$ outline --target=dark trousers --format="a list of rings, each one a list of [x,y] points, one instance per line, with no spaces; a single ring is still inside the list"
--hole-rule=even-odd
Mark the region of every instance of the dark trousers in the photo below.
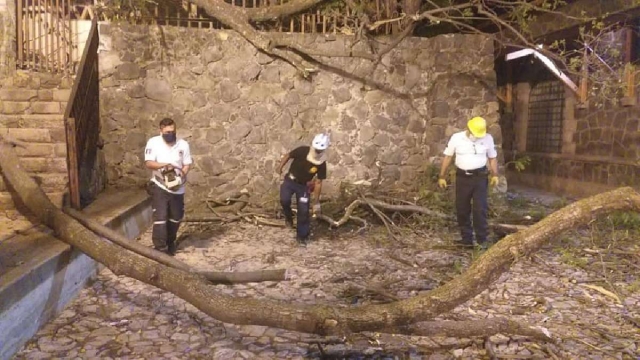
[[[153,221],[152,238],[153,244],[156,249],[163,250],[175,251],[177,233],[182,219],[184,215],[184,194],[173,194],[166,191],[155,184],[152,188],[152,195]]]
[[[488,235],[488,224],[487,220],[488,210],[488,181],[487,172],[483,171],[470,175],[466,175],[462,172],[458,171],[456,177],[456,206],[457,220],[460,230],[463,243],[471,244],[474,240],[473,233],[475,229],[475,238],[478,243],[482,243],[486,242]],[[472,213],[473,215],[473,230],[472,227]]]
[[[310,224],[309,207],[310,195],[306,184],[300,184],[295,182],[286,176],[280,188],[280,200],[284,215],[287,221],[292,221],[293,217],[292,208],[291,210],[292,197],[295,193],[297,204],[297,239],[307,239],[310,232]]]

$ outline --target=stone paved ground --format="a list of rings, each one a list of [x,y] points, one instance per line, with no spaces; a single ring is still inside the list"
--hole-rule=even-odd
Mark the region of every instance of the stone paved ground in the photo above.
[[[191,228],[189,236],[182,242],[177,258],[199,268],[222,271],[238,271],[268,268],[286,268],[290,270],[290,281],[219,287],[220,291],[229,294],[308,303],[361,304],[416,295],[445,282],[468,265],[474,253],[448,248],[445,241],[434,236],[408,234],[404,239],[408,246],[386,246],[384,232],[374,229],[362,236],[343,231],[337,237],[324,232],[305,249],[294,245],[292,233],[286,230],[237,223],[208,230]],[[313,342],[322,340],[315,336],[259,326],[236,326],[216,321],[175,296],[129,278],[116,276],[106,268],[56,320],[45,326],[15,359],[90,358],[117,359],[286,359],[321,358],[320,347]],[[597,270],[599,257],[588,252],[574,258],[560,248],[561,242],[517,263],[489,289],[442,319],[479,319],[502,315],[548,329],[560,342],[550,344],[499,335],[491,337],[498,358],[519,359],[537,358],[554,359],[640,359],[640,285],[637,270],[619,279]],[[369,334],[350,338],[347,344],[326,344],[321,348],[327,358],[416,358],[435,359],[466,358],[471,359],[488,358],[481,339],[425,338]],[[585,285],[601,284],[604,276],[615,287],[621,303]],[[383,287],[387,296],[363,292],[360,285]],[[580,260],[597,265],[588,271],[574,265]],[[139,240],[150,246],[150,232]]]

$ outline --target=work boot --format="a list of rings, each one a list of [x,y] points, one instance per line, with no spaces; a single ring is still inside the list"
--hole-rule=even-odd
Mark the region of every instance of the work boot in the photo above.
[[[289,219],[285,219],[285,226],[288,228],[293,229],[294,227],[293,220]]]
[[[457,240],[456,243],[461,246],[470,247],[471,247],[475,246],[476,242],[475,239],[468,239],[470,240],[464,239],[459,239],[461,240]]]
[[[167,249],[167,254],[171,256],[174,256],[176,254],[177,250],[177,245],[176,243],[172,243],[171,245],[170,243]]]
[[[168,246],[154,246],[154,249],[161,252],[166,252],[168,248],[166,247]]]
[[[308,237],[296,237],[297,243],[302,247],[306,247],[308,243]]]
[[[473,244],[474,248],[482,250],[484,250],[488,249],[489,245],[490,245],[488,241],[476,241],[474,240]]]

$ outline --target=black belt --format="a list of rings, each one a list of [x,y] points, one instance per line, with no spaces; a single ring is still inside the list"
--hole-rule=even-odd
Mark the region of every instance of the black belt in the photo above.
[[[458,168],[456,172],[457,175],[465,176],[480,175],[485,175],[489,172],[486,166],[485,167],[469,170],[463,170]]]
[[[302,185],[306,185],[306,182],[301,182],[296,179],[292,174],[288,173],[285,177],[297,184]]]

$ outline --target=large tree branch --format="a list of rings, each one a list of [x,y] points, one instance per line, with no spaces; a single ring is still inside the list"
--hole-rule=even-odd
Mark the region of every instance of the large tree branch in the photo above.
[[[410,16],[414,21],[420,21],[439,14],[447,13],[455,11],[459,11],[476,6],[472,0],[467,3],[462,4],[443,7],[438,6],[432,2],[430,2],[434,8],[423,12],[419,14]]]
[[[391,330],[392,333],[403,333],[413,335],[432,337],[433,336],[460,337],[464,338],[481,336],[486,337],[498,334],[521,335],[545,341],[552,339],[545,330],[502,317],[496,317],[481,320],[461,321],[431,321],[419,323],[403,328]]]
[[[260,270],[248,272],[224,272],[204,271],[195,269],[187,264],[164,253],[145,246],[137,242],[129,240],[115,231],[86,216],[85,214],[73,209],[65,208],[64,211],[88,229],[100,236],[128,250],[164,265],[177,269],[200,275],[204,277],[212,283],[221,284],[226,284],[286,280],[286,269],[264,270]]]
[[[640,194],[628,186],[576,202],[550,215],[540,222],[524,231],[508,236],[496,244],[475,261],[466,272],[441,287],[419,296],[387,304],[355,307],[334,307],[323,305],[307,305],[291,304],[278,301],[231,297],[220,293],[201,276],[177,269],[167,267],[147,258],[131,252],[101,238],[55,207],[33,179],[24,171],[12,146],[3,141],[0,145],[0,167],[6,180],[6,184],[42,223],[52,228],[58,237],[106,266],[117,275],[126,275],[175,294],[216,319],[227,323],[261,325],[317,334],[344,334],[352,332],[373,331],[402,326],[432,319],[464,303],[482,292],[518,259],[534,251],[566,230],[589,221],[598,215],[617,210],[640,210]]]
[[[273,5],[262,7],[245,9],[245,13],[250,20],[258,22],[273,20],[295,14],[310,8],[327,0],[290,0],[280,5]]]
[[[284,49],[290,49],[308,56],[343,58],[360,58],[373,61],[376,60],[376,56],[368,52],[350,49],[347,51],[340,50],[336,51],[325,51],[307,47],[302,45],[289,35],[283,34],[272,34],[271,38],[275,47],[280,47]]]
[[[249,22],[250,19],[245,9],[240,8],[229,4],[222,0],[187,0],[190,2],[202,8],[209,15],[214,17],[237,32],[244,38],[257,48],[268,54],[279,57],[288,62],[306,76],[310,72],[316,71],[313,67],[307,64],[299,55],[273,48],[275,45],[269,36],[259,32]]]

